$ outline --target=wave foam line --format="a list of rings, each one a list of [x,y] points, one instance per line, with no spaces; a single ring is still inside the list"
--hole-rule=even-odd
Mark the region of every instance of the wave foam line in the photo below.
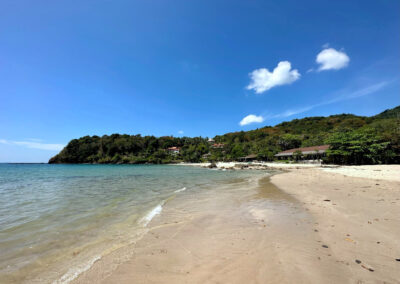
[[[145,228],[155,216],[160,214],[162,210],[163,206],[165,202],[166,201],[163,201],[155,207],[143,217],[140,221],[141,225],[142,224]]]
[[[180,189],[174,191],[174,193],[178,193],[186,190],[186,187],[184,187]]]
[[[53,284],[65,284],[69,283],[78,277],[78,276],[91,268],[95,262],[99,261],[102,257],[101,256],[97,256],[92,259],[86,263],[83,264],[79,266],[75,269],[71,269],[66,273],[59,279],[53,282]],[[144,216],[139,222],[145,227],[148,225],[153,218],[161,213],[163,206],[165,203],[165,201],[162,201],[155,207]],[[186,190],[186,188],[183,188],[178,191],[182,191]]]
[[[97,256],[95,257],[86,263],[80,266],[79,266],[75,269],[71,269],[66,273],[59,279],[53,282],[53,284],[65,284],[70,282],[77,278],[79,275],[88,270],[92,267],[94,263],[101,259],[101,256]]]

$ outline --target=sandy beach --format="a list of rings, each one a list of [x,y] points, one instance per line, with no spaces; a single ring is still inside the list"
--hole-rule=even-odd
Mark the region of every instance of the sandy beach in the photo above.
[[[378,166],[353,169],[344,167],[327,169],[313,166],[307,167],[291,166],[284,172],[251,181],[240,180],[224,185],[217,191],[206,191],[193,195],[188,192],[178,195],[166,205],[162,213],[149,223],[149,232],[137,243],[119,250],[95,263],[92,268],[75,279],[73,283],[305,283],[400,283],[400,243],[400,184],[398,177],[400,166]],[[355,177],[361,170],[367,177]]]
[[[400,184],[399,180],[400,172],[400,166],[375,166],[343,167],[326,171],[326,169],[313,169],[293,171],[272,177],[273,183],[302,203],[304,208],[313,216],[315,232],[329,248],[322,252],[321,263],[335,257],[336,265],[330,266],[333,271],[341,266],[345,267],[346,273],[343,277],[343,281],[349,283],[400,283],[400,262],[395,260],[400,258],[400,218]],[[353,177],[362,175],[366,178]]]

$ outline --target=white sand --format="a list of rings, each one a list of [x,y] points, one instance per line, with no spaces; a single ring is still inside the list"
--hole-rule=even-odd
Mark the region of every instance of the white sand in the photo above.
[[[216,162],[216,167],[220,169],[226,168],[227,169],[240,168],[240,166],[246,165],[250,168],[265,167],[277,169],[295,169],[316,168],[329,173],[338,173],[346,176],[385,180],[392,181],[400,181],[400,165],[374,165],[352,166],[325,165],[315,164],[287,163],[263,162],[254,162],[250,163],[238,162]],[[211,163],[182,163],[181,165],[204,167],[208,167]]]
[[[343,166],[335,168],[322,168],[323,171],[333,173],[337,173],[348,176],[367,178],[372,179],[376,179],[396,181],[400,181],[400,165],[365,165],[361,166]]]
[[[291,164],[287,163],[282,163],[262,162],[217,162],[216,165],[217,168],[225,168],[229,169],[231,168],[240,167],[241,165],[256,166],[263,166],[267,167],[280,169],[281,168],[307,168],[318,167],[321,165],[317,164],[299,164],[295,163]],[[211,165],[211,163],[182,163],[176,165],[192,166],[203,167],[207,167]]]

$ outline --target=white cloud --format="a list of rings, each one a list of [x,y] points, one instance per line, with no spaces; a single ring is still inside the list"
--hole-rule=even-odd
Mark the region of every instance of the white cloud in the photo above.
[[[338,51],[333,48],[326,48],[319,53],[316,58],[316,63],[320,64],[319,71],[328,70],[334,69],[335,70],[341,69],[347,66],[350,60],[350,59],[347,54],[341,51]]]
[[[264,118],[261,116],[259,116],[251,114],[249,115],[248,115],[241,120],[239,124],[242,126],[247,125],[253,123],[260,123],[264,121]]]
[[[272,72],[265,68],[256,69],[249,74],[251,81],[247,88],[249,90],[254,90],[256,94],[262,93],[276,86],[288,84],[292,83],[300,78],[300,74],[297,69],[291,69],[291,63],[288,61],[281,61],[277,65]]]
[[[181,135],[185,133],[184,132],[183,130],[179,130],[178,133],[179,134]]]
[[[44,150],[55,151],[59,151],[63,149],[64,147],[64,145],[60,144],[51,144],[35,142],[27,141],[11,141],[3,139],[0,139],[0,143],[5,144],[16,145],[25,147],[30,148]]]

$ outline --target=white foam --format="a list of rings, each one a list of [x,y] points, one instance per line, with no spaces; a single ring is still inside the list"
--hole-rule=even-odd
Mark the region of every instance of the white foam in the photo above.
[[[176,190],[173,192],[178,193],[186,190],[186,187],[183,187],[183,188]]]
[[[77,278],[79,275],[88,270],[92,267],[94,263],[101,259],[101,256],[97,256],[95,257],[86,263],[82,264],[83,265],[76,267],[78,268],[68,270],[68,272],[64,274],[61,278],[53,282],[53,284],[65,284],[70,282]]]
[[[140,221],[141,224],[146,227],[153,218],[157,215],[161,213],[163,205],[164,205],[165,201],[163,201],[155,207],[143,217]]]

